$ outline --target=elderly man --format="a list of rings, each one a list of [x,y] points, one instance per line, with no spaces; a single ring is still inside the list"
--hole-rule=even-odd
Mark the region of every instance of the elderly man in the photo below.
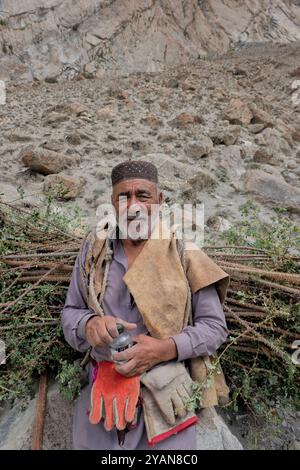
[[[191,405],[197,399],[201,407],[214,406],[228,391],[221,372],[216,373],[210,359],[228,336],[222,305],[228,283],[228,276],[197,247],[189,249],[179,242],[171,231],[167,237],[161,238],[160,221],[156,213],[164,198],[158,187],[157,168],[150,163],[143,161],[128,161],[115,166],[112,171],[112,203],[115,209],[117,225],[113,232],[105,226],[100,234],[89,234],[77,258],[62,315],[62,322],[65,338],[74,349],[83,352],[91,348],[90,359],[88,364],[89,382],[82,390],[75,407],[73,430],[74,449],[116,450],[121,449],[149,449],[149,445],[154,445],[154,449],[196,449],[196,427],[197,417]],[[132,336],[132,346],[112,354],[110,347],[122,329],[120,323]],[[195,396],[195,390],[202,395]]]

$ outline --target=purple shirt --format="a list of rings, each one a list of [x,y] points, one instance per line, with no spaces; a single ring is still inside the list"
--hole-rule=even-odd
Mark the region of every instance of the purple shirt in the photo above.
[[[228,334],[223,310],[214,284],[197,291],[192,296],[192,306],[194,325],[185,327],[182,332],[172,337],[176,344],[178,355],[177,360],[182,361],[192,357],[214,355],[219,347],[226,339]],[[116,316],[126,321],[136,323],[138,327],[130,333],[134,335],[148,333],[137,307],[123,279],[128,267],[127,259],[121,240],[113,240],[113,256],[108,275],[107,284],[102,306],[104,313],[111,316]],[[87,307],[84,297],[84,290],[80,276],[79,267],[79,260],[77,256],[62,316],[62,325],[66,341],[75,349],[82,352],[90,347],[85,336],[85,329],[87,321],[94,315]],[[115,431],[106,432],[102,424],[96,425],[91,425],[86,414],[89,403],[89,396],[91,383],[82,392],[77,402],[74,423],[74,442],[75,448],[96,449],[120,449]],[[178,434],[156,445],[154,449],[195,449],[195,425]],[[128,433],[123,448],[134,449],[148,448],[146,443],[143,418],[142,413],[137,428]],[[105,347],[101,348],[97,347],[92,349],[91,355],[96,361],[105,360],[111,360],[109,348]]]

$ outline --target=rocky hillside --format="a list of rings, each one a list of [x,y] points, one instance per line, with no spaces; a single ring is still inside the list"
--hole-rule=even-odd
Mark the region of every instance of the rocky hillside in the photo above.
[[[81,73],[88,77],[102,74],[106,70],[116,70],[122,73],[136,71],[157,72],[165,65],[185,64],[191,60],[217,53],[222,53],[245,44],[265,42],[287,43],[300,40],[300,0],[137,0],[0,0],[0,79],[17,83],[45,79],[51,82],[65,78],[71,79]]]
[[[67,209],[76,203],[92,217],[99,204],[110,201],[110,171],[115,164],[127,158],[146,158],[159,166],[161,184],[168,202],[205,202],[205,218],[208,226],[224,229],[237,220],[239,205],[253,198],[261,206],[263,218],[269,215],[272,207],[286,207],[292,219],[299,220],[300,206],[300,120],[297,85],[299,79],[300,45],[296,43],[288,46],[266,46],[246,48],[241,52],[232,52],[217,59],[197,60],[193,65],[170,68],[161,73],[133,73],[117,78],[113,75],[100,79],[81,79],[56,83],[37,82],[16,87],[8,87],[6,105],[0,106],[0,157],[1,191],[5,200],[19,199],[18,186],[29,201],[34,201],[51,188]]]

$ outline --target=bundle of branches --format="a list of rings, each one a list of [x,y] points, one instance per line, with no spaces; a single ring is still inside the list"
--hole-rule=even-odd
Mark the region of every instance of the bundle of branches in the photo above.
[[[0,378],[0,399],[17,397],[28,391],[32,377],[46,368],[59,369],[66,360],[71,361],[77,356],[64,342],[59,323],[59,315],[65,296],[75,258],[83,238],[72,235],[69,222],[46,207],[44,214],[39,210],[29,211],[0,202],[0,219],[2,235],[1,266],[2,299],[0,306],[0,337],[6,342],[7,360]],[[296,340],[300,340],[299,322],[300,276],[300,256],[286,252],[275,253],[268,248],[246,245],[227,245],[221,246],[207,246],[206,251],[232,278],[224,308],[230,333],[228,341],[221,351],[222,363],[235,400],[239,396],[258,414],[263,402],[269,404],[278,396],[297,398],[297,380],[299,386],[299,371],[292,361],[292,346]]]
[[[72,222],[76,223],[76,217],[64,215],[53,206],[52,201],[47,199],[44,208],[26,208],[0,202],[1,255],[0,270],[1,293],[0,314],[0,338],[5,343],[6,363],[1,365],[0,384],[0,402],[31,395],[35,377],[47,368],[57,370],[63,361],[72,361],[77,356],[65,343],[60,326],[59,315],[64,302],[73,264],[82,239],[73,235]]]

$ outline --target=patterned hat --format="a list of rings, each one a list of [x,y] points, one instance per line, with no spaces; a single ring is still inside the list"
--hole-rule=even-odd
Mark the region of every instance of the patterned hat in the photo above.
[[[158,183],[158,175],[157,168],[153,164],[149,162],[143,161],[128,160],[117,165],[112,169],[111,178],[112,184],[113,186],[123,180],[132,179],[144,179]]]

